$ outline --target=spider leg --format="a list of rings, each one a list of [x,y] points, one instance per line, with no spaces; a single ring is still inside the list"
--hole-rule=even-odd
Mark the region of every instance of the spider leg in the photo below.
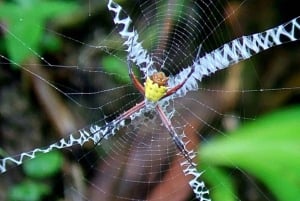
[[[185,79],[179,84],[167,91],[167,93],[161,98],[163,98],[167,97],[173,94],[185,84],[189,77],[193,74],[194,70],[194,68],[192,67],[189,73]]]
[[[157,104],[156,109],[164,125],[167,129],[172,138],[172,139],[175,143],[177,147],[185,158],[190,164],[191,166],[195,166],[196,164],[193,162],[192,157],[192,152],[189,152],[186,148],[185,144],[184,143],[180,137],[176,132],[170,121],[166,116],[164,112],[160,106],[158,105]]]
[[[129,75],[132,81],[132,82],[134,85],[142,95],[145,95],[145,90],[143,86],[136,77],[133,71],[131,63],[129,59],[128,58],[128,63]]]
[[[156,109],[160,116],[162,120],[164,125],[168,130],[170,134],[178,149],[179,149],[186,160],[180,164],[183,168],[183,172],[185,176],[189,176],[190,178],[189,184],[196,196],[197,200],[202,201],[212,201],[207,197],[209,193],[209,192],[205,186],[204,182],[200,179],[202,173],[204,173],[197,170],[196,163],[192,160],[195,156],[193,150],[187,150],[186,145],[182,140],[178,134],[176,132],[174,128],[162,109],[159,105],[158,106],[157,104]]]
[[[130,116],[142,109],[145,105],[145,101],[144,100],[142,101],[131,108],[123,113],[119,116],[113,121],[121,121],[125,119],[130,118]]]

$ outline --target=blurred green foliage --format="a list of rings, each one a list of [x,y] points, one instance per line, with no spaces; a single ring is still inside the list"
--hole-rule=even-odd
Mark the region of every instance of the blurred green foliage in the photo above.
[[[128,68],[126,64],[117,58],[113,56],[104,56],[102,60],[102,64],[103,68],[106,72],[114,74],[118,76],[116,79],[122,83],[128,83],[130,82],[130,78],[128,72]]]
[[[18,64],[22,63],[31,56],[41,55],[42,52],[48,49],[53,50],[59,46],[57,41],[52,37],[46,37],[48,46],[42,47],[45,27],[47,22],[54,19],[58,20],[63,16],[69,15],[75,12],[79,8],[76,2],[37,0],[16,0],[13,2],[7,2],[5,1],[0,3],[0,18],[6,25],[7,29],[2,26],[6,31],[4,42],[11,62]],[[52,46],[57,43],[56,47]]]
[[[9,194],[9,200],[12,201],[37,201],[41,200],[42,197],[51,193],[51,189],[50,186],[40,182],[28,180],[27,180],[25,181],[24,181],[13,188],[11,190]]]
[[[9,200],[14,201],[35,201],[42,200],[43,197],[50,194],[52,192],[51,183],[40,182],[43,180],[44,181],[54,176],[58,173],[62,166],[63,162],[63,158],[62,154],[58,151],[53,151],[46,154],[41,154],[34,159],[28,161],[22,166],[24,170],[26,177],[22,182],[12,187],[8,194]]]
[[[57,51],[60,47],[59,41],[54,35],[45,34],[46,23],[50,20],[59,20],[64,16],[74,13],[80,7],[75,3],[77,2],[36,0],[17,0],[13,1],[6,1],[0,2],[0,18],[2,23],[1,28],[5,30],[4,39],[1,40],[1,51],[6,51],[10,60],[16,67],[24,62],[28,59],[33,56],[41,55],[45,51]],[[35,159],[27,161],[23,166],[25,175],[26,175],[25,179],[12,187],[8,194],[8,199],[14,201],[24,200],[29,201],[37,201],[42,199],[42,197],[51,193],[51,184],[41,183],[38,179],[44,179],[51,178],[61,169],[63,157],[59,152],[52,152],[47,154],[43,154]]]
[[[299,184],[300,182],[300,173],[299,169],[300,165],[300,128],[299,124],[300,120],[300,106],[295,106],[287,109],[283,109],[260,118],[253,122],[245,125],[233,133],[222,136],[214,139],[207,144],[203,144],[199,150],[199,158],[202,165],[201,169],[206,170],[203,176],[212,186],[220,186],[213,189],[211,193],[212,199],[216,201],[226,200],[227,201],[236,200],[237,193],[234,189],[234,181],[229,177],[228,172],[224,172],[220,167],[229,167],[233,168],[238,167],[244,171],[251,174],[263,183],[273,194],[278,200],[283,201],[298,200],[300,196]]]
[[[58,172],[59,171],[61,167],[63,162],[63,158],[59,151],[53,151],[46,154],[41,154],[34,159],[35,160],[30,160],[23,165],[23,167],[25,174],[33,178],[40,179],[46,178],[51,176]]]

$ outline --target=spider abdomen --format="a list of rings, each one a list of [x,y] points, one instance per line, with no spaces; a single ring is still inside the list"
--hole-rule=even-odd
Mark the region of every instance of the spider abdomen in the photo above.
[[[155,102],[159,101],[162,97],[166,95],[168,88],[166,85],[166,81],[163,85],[161,85],[154,80],[153,76],[149,77],[147,77],[145,84],[144,83],[145,89],[145,98],[150,101]],[[167,77],[165,77],[166,79],[167,82]]]

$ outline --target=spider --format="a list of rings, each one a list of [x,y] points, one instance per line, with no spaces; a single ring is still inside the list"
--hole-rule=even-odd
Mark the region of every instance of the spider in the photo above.
[[[187,151],[183,142],[179,137],[171,123],[162,108],[157,102],[173,94],[185,84],[187,80],[192,74],[194,72],[194,68],[192,68],[186,78],[182,82],[175,86],[171,88],[168,87],[168,77],[162,71],[156,72],[146,78],[146,81],[143,86],[136,77],[133,72],[131,65],[129,65],[129,75],[131,79],[133,84],[139,92],[143,95],[145,99],[119,117],[121,120],[130,116],[135,112],[146,106],[146,102],[150,102],[155,105],[155,110],[159,115],[161,119],[163,124],[168,131],[177,147],[183,155],[189,162],[193,167],[194,165],[188,151]]]

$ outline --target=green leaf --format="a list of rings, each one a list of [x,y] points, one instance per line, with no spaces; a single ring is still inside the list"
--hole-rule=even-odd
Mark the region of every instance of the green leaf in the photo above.
[[[51,190],[50,187],[44,184],[36,182],[30,181],[27,181],[20,183],[12,188],[9,193],[9,200],[12,201],[39,201],[44,196],[50,194]]]
[[[220,168],[218,168],[214,166],[208,166],[202,163],[201,164],[201,169],[204,169],[205,171],[202,177],[207,182],[212,186],[213,186],[213,190],[210,192],[210,196],[212,200],[217,201],[225,200],[228,201],[236,201],[236,191],[233,180],[228,173],[228,172],[224,171]]]
[[[46,154],[40,154],[34,159],[27,161],[23,166],[25,174],[33,178],[43,179],[49,177],[53,176],[55,174],[60,170],[63,163],[63,158],[59,151],[53,151]]]
[[[298,200],[300,196],[299,183],[300,185],[300,173],[299,169],[300,165],[300,105],[295,107],[283,110],[270,114],[244,126],[235,132],[213,140],[208,143],[203,145],[199,151],[199,158],[209,166],[217,166],[238,167],[251,174],[263,182],[280,201]]]
[[[116,79],[121,82],[124,83],[128,83],[130,82],[130,78],[128,74],[128,68],[125,63],[113,56],[107,56],[102,59],[102,64],[103,68],[106,72],[114,74],[117,76]]]
[[[79,7],[74,3],[70,3],[59,1],[31,0],[24,1],[17,1],[20,3],[12,3],[6,2],[1,4],[0,9],[0,19],[5,22],[6,26],[5,42],[8,53],[11,60],[19,65],[31,56],[37,56],[34,54],[41,54],[43,50],[41,49],[40,45],[43,39],[44,29],[48,20],[59,16],[72,14]]]
[[[56,53],[55,52],[60,50],[62,46],[61,41],[60,39],[59,41],[59,38],[51,34],[45,34],[43,38],[43,40],[42,47],[43,47],[49,51],[50,52]]]

